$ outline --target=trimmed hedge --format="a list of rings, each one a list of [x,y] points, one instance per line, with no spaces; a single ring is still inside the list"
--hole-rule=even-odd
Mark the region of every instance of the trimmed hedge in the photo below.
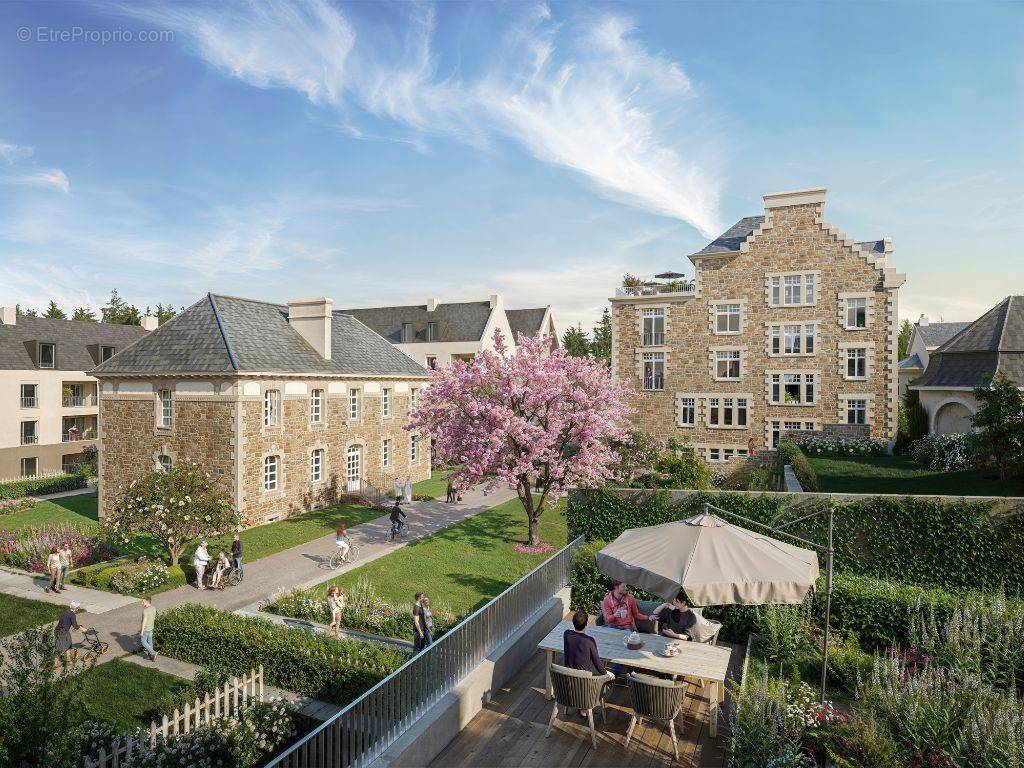
[[[959,502],[948,504],[934,498],[889,496],[835,504],[835,573],[858,575],[954,590],[970,589],[997,590],[1002,584],[1010,595],[1024,592],[1024,515],[998,517],[993,514],[994,502]],[[719,492],[695,492],[672,504],[668,491],[640,491],[626,495],[599,489],[572,492],[567,509],[569,540],[582,534],[589,540],[613,541],[625,530],[685,519],[700,512],[705,502],[767,524],[790,503],[790,497]],[[827,521],[824,515],[790,527],[792,534],[814,541],[825,541]],[[785,513],[790,520],[826,506],[824,499]]]
[[[88,477],[83,474],[72,474],[51,477],[31,478],[0,484],[0,499],[14,499],[34,495],[43,495],[81,489],[87,487]]]
[[[200,665],[214,666],[235,675],[244,674],[262,663],[267,684],[343,706],[356,698],[404,663],[409,657],[401,651],[378,644],[307,633],[258,618],[241,616],[189,603],[157,616],[154,635],[159,650],[169,656]]]
[[[114,577],[126,567],[131,565],[136,561],[131,557],[123,557],[114,560],[110,560],[83,567],[70,572],[68,578],[71,583],[87,587],[113,592],[120,592],[112,584]],[[188,580],[182,566],[168,566],[168,580],[160,587],[159,591],[166,591],[186,584]]]
[[[786,463],[791,466],[804,492],[816,492],[820,490],[820,483],[816,472],[807,457],[798,445],[793,442],[785,441],[780,443],[777,449],[777,457],[779,472],[783,474]]]

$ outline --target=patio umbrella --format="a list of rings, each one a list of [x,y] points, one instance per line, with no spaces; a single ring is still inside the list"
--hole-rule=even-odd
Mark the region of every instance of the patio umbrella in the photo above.
[[[685,274],[672,271],[669,271],[655,275],[655,279],[675,279],[685,277]]]
[[[670,600],[681,586],[695,605],[746,604],[789,604],[802,602],[819,575],[818,560],[816,553],[732,524],[713,514],[703,513],[687,520],[625,531],[614,541],[596,554],[598,568],[605,575],[632,585]]]

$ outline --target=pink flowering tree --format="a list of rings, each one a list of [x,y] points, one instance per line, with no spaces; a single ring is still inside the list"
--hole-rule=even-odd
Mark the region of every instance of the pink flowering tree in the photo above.
[[[611,379],[607,366],[587,358],[573,357],[560,348],[552,349],[550,339],[520,337],[517,351],[509,356],[501,332],[495,332],[495,351],[480,351],[469,365],[456,364],[433,371],[408,428],[428,433],[432,440],[434,453],[443,463],[455,466],[450,479],[457,492],[483,483],[485,492],[507,484],[515,487],[529,522],[528,545],[539,546],[539,522],[544,509],[554,504],[572,486],[595,486],[610,478],[617,457],[610,443],[626,438],[630,412],[627,391]]]

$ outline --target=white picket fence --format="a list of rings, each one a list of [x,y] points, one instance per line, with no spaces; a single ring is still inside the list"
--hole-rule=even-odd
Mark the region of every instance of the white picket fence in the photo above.
[[[207,693],[201,701],[198,697],[193,703],[185,703],[183,710],[175,709],[171,716],[163,716],[162,722],[152,721],[148,735],[127,736],[106,748],[101,748],[95,758],[85,757],[84,768],[118,768],[143,746],[155,744],[159,736],[166,737],[186,734],[222,717],[235,718],[239,710],[252,700],[263,702],[264,698],[264,678],[262,665],[240,678],[233,678],[212,694]]]

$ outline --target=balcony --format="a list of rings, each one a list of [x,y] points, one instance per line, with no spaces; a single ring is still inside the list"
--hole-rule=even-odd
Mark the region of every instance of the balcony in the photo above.
[[[643,335],[643,346],[663,346],[665,343],[665,336],[664,332],[645,332]]]
[[[67,431],[62,432],[62,442],[76,442],[96,439],[96,434],[95,429],[89,428],[81,431],[72,429]]]
[[[695,292],[695,281],[686,279],[679,273],[670,272],[658,275],[653,278],[640,278],[628,274],[624,276],[621,286],[616,289],[615,298],[693,296]]]
[[[21,408],[34,408],[38,407],[38,398],[34,397],[26,397],[24,396],[20,398],[20,402]]]
[[[62,402],[63,407],[68,408],[96,407],[96,399],[95,395],[63,395]]]
[[[38,443],[38,435],[34,434],[24,434],[24,432],[21,436],[21,445],[33,445]]]

